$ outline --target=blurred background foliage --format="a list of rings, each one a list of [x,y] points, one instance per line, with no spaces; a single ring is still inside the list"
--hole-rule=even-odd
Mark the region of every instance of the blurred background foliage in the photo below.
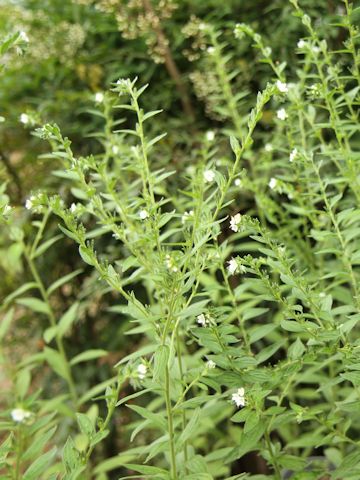
[[[100,150],[99,139],[91,133],[102,127],[103,119],[92,112],[96,92],[106,92],[119,77],[139,77],[141,84],[150,83],[147,93],[143,98],[145,110],[165,109],[152,125],[154,132],[169,132],[158,154],[159,165],[190,165],[193,160],[192,152],[198,148],[206,130],[230,132],[233,127],[208,46],[201,29],[202,22],[210,23],[221,36],[225,52],[231,52],[229,71],[238,73],[230,80],[234,94],[246,93],[241,101],[244,114],[250,110],[257,93],[272,75],[268,65],[259,61],[249,39],[236,40],[233,34],[234,25],[240,21],[251,25],[272,49],[274,57],[286,62],[290,81],[296,43],[304,33],[303,26],[292,14],[292,6],[285,0],[123,0],[33,0],[11,1],[1,0],[0,5],[0,36],[4,38],[14,31],[25,31],[30,40],[28,44],[8,52],[1,60],[5,67],[0,80],[0,115],[5,119],[0,125],[0,180],[7,182],[7,190],[12,206],[23,205],[30,191],[61,189],[61,178],[49,174],[56,167],[51,160],[40,157],[48,147],[30,132],[33,128],[47,122],[57,122],[65,136],[69,136],[78,155]],[[75,324],[71,337],[64,339],[70,356],[90,348],[103,348],[112,353],[94,363],[79,367],[74,374],[79,390],[84,392],[111,376],[111,367],[124,355],[139,348],[137,336],[125,337],[128,320],[112,307],[114,298],[85,267],[70,239],[61,238],[38,262],[39,273],[46,285],[79,268],[83,271],[71,282],[58,290],[52,300],[55,311],[62,313],[77,299],[81,299],[80,320]],[[27,355],[43,349],[43,331],[46,327],[37,316],[19,305],[16,309],[16,329],[9,335],[5,355],[14,367],[6,369],[8,376],[15,371],[17,363]],[[11,242],[5,228],[0,233],[0,295],[3,299],[31,275],[23,261],[20,243]],[[300,3],[310,16],[317,19],[316,29],[337,47],[341,42],[341,33],[331,26],[340,2],[333,0],[304,0]],[[45,397],[50,398],[61,390],[50,370],[41,372],[41,382]],[[122,439],[114,433],[102,445],[104,458],[108,458],[120,451]],[[264,142],[274,126],[271,112],[265,112],[258,134]],[[29,214],[22,209],[16,220],[30,237],[34,234]],[[11,396],[14,386],[1,370],[2,397]],[[228,141],[224,136],[218,145],[218,156],[229,154]],[[55,220],[51,219],[47,234],[49,238],[59,231]],[[26,124],[19,119],[24,112],[28,117]],[[250,211],[253,199],[244,199]],[[41,383],[34,376],[34,389]],[[117,422],[126,423],[128,418],[120,418]],[[256,146],[251,155],[256,155]],[[64,439],[67,433],[64,425]]]

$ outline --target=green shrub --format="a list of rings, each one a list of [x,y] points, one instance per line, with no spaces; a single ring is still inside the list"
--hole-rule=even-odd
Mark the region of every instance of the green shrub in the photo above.
[[[335,26],[314,22],[295,0],[290,0],[294,14],[288,24],[296,32],[303,31],[287,49],[284,62],[278,61],[266,40],[247,24],[231,25],[227,18],[222,29],[218,10],[214,22],[193,20],[181,33],[196,43],[199,74],[191,77],[200,88],[205,74],[214,87],[203,95],[213,127],[197,118],[188,84],[174,82],[184,110],[180,121],[169,120],[169,139],[163,132],[169,113],[161,110],[138,78],[112,81],[110,91],[97,93],[89,110],[92,141],[73,143],[54,122],[34,130],[35,138],[48,141],[52,151],[41,156],[54,170],[54,180],[41,183],[41,190],[30,192],[24,208],[11,208],[4,184],[0,199],[9,255],[26,280],[4,299],[1,329],[2,365],[13,382],[0,425],[6,434],[0,452],[2,479],[75,479],[140,478],[184,480],[293,478],[298,479],[359,479],[359,342],[357,337],[359,314],[359,176],[358,172],[360,61],[357,22],[359,9],[343,1],[343,9],[334,13]],[[20,320],[29,322],[23,334],[37,321],[39,349],[32,345],[17,366],[10,361],[17,347],[10,326],[20,327]],[[249,39],[258,52],[261,66],[240,74],[235,52],[247,48]],[[75,258],[63,269],[61,256],[51,253],[58,248]],[[152,36],[147,44],[158,62],[159,46]],[[251,92],[252,82],[262,88],[255,99]],[[89,330],[94,335],[74,343],[74,335],[86,336]],[[162,17],[164,32],[174,17]],[[120,15],[135,14],[127,4]],[[78,248],[81,267],[75,257],[74,248]],[[100,2],[109,15],[110,5]],[[108,353],[119,351],[115,361]]]

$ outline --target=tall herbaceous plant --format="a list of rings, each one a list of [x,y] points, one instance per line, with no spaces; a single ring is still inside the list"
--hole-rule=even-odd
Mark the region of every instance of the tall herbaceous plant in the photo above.
[[[197,26],[207,47],[205,65],[212,67],[219,91],[215,100],[222,116],[231,122],[225,130],[203,132],[195,151],[171,168],[162,152],[167,133],[152,134],[161,110],[145,111],[141,105],[148,92],[140,79],[119,79],[107,93],[96,94],[94,114],[102,118],[103,129],[93,133],[102,146],[101,153],[80,157],[56,124],[49,123],[35,130],[35,135],[49,142],[53,152],[45,156],[57,161],[56,176],[62,179],[61,192],[31,192],[25,207],[33,214],[31,228],[20,222],[2,187],[1,208],[3,225],[26,264],[30,278],[4,300],[0,337],[4,343],[18,305],[31,310],[46,321],[42,350],[13,367],[14,395],[2,415],[3,442],[0,448],[0,471],[4,480],[146,478],[158,480],[265,479],[359,479],[360,344],[358,338],[360,314],[359,255],[360,214],[359,125],[360,54],[357,47],[359,11],[346,1],[336,26],[344,36],[342,48],[333,51],[296,0],[291,0],[295,15],[305,28],[293,49],[294,75],[287,77],[287,64],[273,57],[270,45],[247,24],[237,24],[233,33],[238,42],[251,41],[264,65],[265,87],[254,100],[251,112],[243,111],[243,93],[234,90],[232,60],[220,31],[204,21]],[[70,356],[65,343],[84,301],[83,296],[61,313],[51,298],[56,290],[82,272],[76,270],[48,285],[39,274],[38,263],[54,246],[62,234],[77,246],[85,267],[113,299],[112,309],[121,319],[131,319],[125,335],[135,336],[137,348],[114,365],[112,376],[84,393],[78,388],[79,364],[86,365],[107,354],[105,350],[91,349]],[[53,399],[42,395],[41,385],[30,389],[33,371],[48,366],[61,387]],[[101,445],[124,416],[132,419],[119,428],[126,439],[123,450],[100,460]],[[47,236],[47,225],[55,215],[60,226],[56,236]],[[250,455],[258,475],[252,475],[243,458]],[[228,137],[229,148],[219,154],[218,144]],[[262,126],[262,115],[272,118],[271,128]]]

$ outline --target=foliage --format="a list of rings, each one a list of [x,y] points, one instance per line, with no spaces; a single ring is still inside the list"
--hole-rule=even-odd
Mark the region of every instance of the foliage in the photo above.
[[[255,479],[321,479],[326,475],[333,480],[359,478],[359,341],[357,336],[360,313],[358,228],[360,191],[358,174],[360,62],[357,22],[360,10],[345,0],[334,13],[327,4],[291,0],[283,10],[292,17],[286,24],[280,15],[276,34],[267,21],[262,36],[257,31],[253,7],[248,9],[248,23],[236,23],[237,1],[204,17],[209,2],[196,2],[196,18],[188,14],[194,2],[186,1],[181,12],[179,2],[119,2],[119,9],[105,0],[67,4],[62,17],[55,1],[48,13],[53,23],[76,32],[63,18],[76,14],[99,22],[100,35],[112,37],[93,51],[85,28],[67,47],[61,60],[57,42],[37,64],[38,76],[61,72],[67,82],[64,106],[48,83],[42,93],[32,84],[40,108],[15,112],[32,136],[23,141],[28,151],[20,160],[21,167],[33,168],[37,175],[24,179],[12,155],[3,158],[6,171],[0,197],[4,283],[0,332],[1,369],[9,385],[1,416],[0,471],[3,479],[78,479],[147,478],[168,480]],[[31,33],[16,32],[7,36],[0,47],[7,68],[1,71],[6,106],[13,95],[8,86],[16,72],[34,71]],[[82,92],[72,71],[80,50],[88,59],[114,55],[117,28],[123,33],[121,57],[129,55],[130,63],[119,67],[115,58],[103,63],[108,91],[89,81],[88,90]],[[34,16],[36,2],[14,9],[34,30],[34,42],[42,32],[46,18]],[[269,15],[276,15],[279,2],[267,8],[257,2]],[[4,118],[4,137],[15,118]]]

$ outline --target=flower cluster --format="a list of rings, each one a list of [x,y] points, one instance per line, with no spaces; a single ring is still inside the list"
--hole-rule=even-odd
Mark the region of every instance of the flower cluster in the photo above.
[[[29,411],[22,409],[24,408],[18,407],[11,411],[11,416],[14,422],[19,423],[23,423],[27,421],[32,415],[33,414]]]
[[[230,229],[234,231],[234,232],[238,232],[239,230],[239,226],[241,222],[241,218],[242,218],[240,213],[237,213],[237,214],[231,217],[230,222]]]
[[[232,394],[232,401],[238,408],[245,407],[246,405],[245,393],[245,389],[242,387],[240,388],[238,388],[236,392]]]
[[[200,326],[205,327],[211,324],[210,319],[210,318],[209,314],[204,314],[202,313],[195,318],[197,318],[197,322]]]

